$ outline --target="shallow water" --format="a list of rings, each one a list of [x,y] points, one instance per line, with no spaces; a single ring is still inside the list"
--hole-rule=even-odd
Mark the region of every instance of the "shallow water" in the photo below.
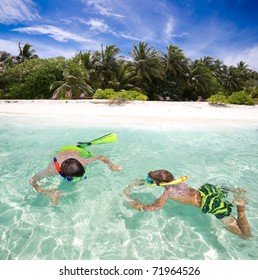
[[[168,130],[130,128],[122,127],[84,127],[75,124],[61,125],[55,120],[49,124],[41,118],[0,116],[0,184],[0,259],[113,259],[185,259],[189,260],[218,259],[258,259],[258,205],[257,201],[258,193],[257,183],[258,179],[258,130],[254,127],[209,127],[189,128],[172,127]],[[252,229],[253,237],[249,240],[244,240],[226,231],[218,220],[210,214],[202,214],[200,209],[181,205],[170,200],[162,210],[151,212],[138,212],[124,204],[123,189],[136,178],[145,178],[148,171],[162,168],[170,170],[177,177],[189,175],[188,184],[195,188],[206,182],[234,187],[244,187],[247,191],[247,215]],[[92,151],[96,154],[103,154],[114,162],[123,166],[123,171],[113,173],[102,163],[93,163],[90,167],[90,172],[87,179],[76,184],[64,182],[59,175],[43,181],[46,189],[59,188],[63,193],[58,207],[51,206],[47,196],[34,191],[28,183],[29,178],[36,172],[44,168],[52,159],[54,151],[65,145],[72,145],[79,141],[91,140],[110,132],[118,133],[119,143],[92,146]],[[136,187],[134,195],[147,203],[153,202],[162,192],[162,188]]]

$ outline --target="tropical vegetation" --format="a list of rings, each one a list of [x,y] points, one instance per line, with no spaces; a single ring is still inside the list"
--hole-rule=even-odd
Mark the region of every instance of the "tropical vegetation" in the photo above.
[[[227,103],[252,105],[258,99],[258,73],[248,67],[246,63],[241,61],[235,66],[227,66],[220,60],[207,56],[194,60],[187,58],[182,49],[174,45],[169,45],[165,52],[158,51],[147,43],[141,41],[138,45],[134,44],[128,58],[120,56],[120,50],[116,45],[105,46],[101,45],[99,50],[83,52],[81,51],[68,60],[63,57],[46,58],[39,58],[32,46],[28,42],[24,45],[18,44],[19,53],[14,56],[4,50],[0,52],[0,99],[27,99],[98,98],[132,100],[162,100],[185,101],[207,100],[211,103]]]
[[[148,97],[142,93],[134,90],[125,91],[121,91],[117,92],[116,91],[112,89],[108,89],[102,90],[103,89],[99,89],[94,93],[93,98],[98,99],[121,100],[120,101],[136,100],[140,100],[144,101],[148,100]]]

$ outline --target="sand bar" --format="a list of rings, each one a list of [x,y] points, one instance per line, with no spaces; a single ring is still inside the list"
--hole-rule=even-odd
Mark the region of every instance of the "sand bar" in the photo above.
[[[178,125],[224,125],[250,125],[258,127],[258,105],[253,106],[237,105],[228,105],[225,107],[217,107],[209,105],[207,102],[188,102],[144,101],[134,101],[120,105],[112,105],[106,100],[73,100],[69,101],[63,100],[0,100],[0,115],[11,116],[28,116],[37,118],[42,117],[46,120],[50,118],[54,120],[65,121],[69,120],[74,121],[80,121],[86,124],[110,124],[150,126],[160,127]]]

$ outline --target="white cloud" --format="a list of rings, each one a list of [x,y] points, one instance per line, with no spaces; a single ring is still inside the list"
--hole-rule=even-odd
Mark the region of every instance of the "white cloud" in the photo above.
[[[0,0],[0,23],[5,24],[9,24],[19,22],[29,21],[41,18],[37,12],[36,5],[32,0]]]
[[[43,35],[47,35],[59,42],[67,42],[68,40],[72,40],[78,42],[91,42],[92,40],[86,38],[79,35],[74,34],[70,32],[68,32],[58,27],[53,26],[49,25],[44,25],[40,26],[22,27],[13,29],[11,30],[23,33],[38,35],[37,34]]]
[[[104,16],[111,17],[123,18],[125,16],[116,13],[110,8],[110,4],[112,3],[107,3],[110,1],[100,0],[80,0],[88,6],[94,7],[93,8],[94,10],[100,14]]]
[[[13,55],[18,55],[19,52],[18,45],[19,42],[18,41],[8,40],[4,40],[0,39],[0,49],[1,51],[5,51],[12,54]]]
[[[170,16],[169,17],[165,25],[164,32],[164,40],[166,43],[171,42],[171,39],[174,38],[180,38],[187,35],[189,34],[187,32],[183,32],[179,34],[175,33],[175,31],[176,21],[174,17]]]
[[[74,56],[76,52],[78,53],[79,51],[71,47],[66,47],[54,46],[50,46],[46,44],[38,43],[37,43],[33,45],[33,47],[36,51],[40,58],[51,58],[55,57],[62,56],[66,58],[70,58]]]
[[[114,36],[123,38],[128,40],[139,41],[159,42],[161,41],[166,42],[170,41],[172,37],[180,37],[185,35],[185,33],[179,34],[174,33],[175,19],[173,11],[165,1],[157,1],[152,5],[149,0],[132,0],[128,1],[114,0],[80,0],[86,5],[87,13],[95,12],[102,20],[104,16],[109,17],[108,22],[109,30],[106,28],[102,30],[107,33],[113,34]],[[168,19],[164,25],[164,19]],[[98,32],[102,32],[99,27]],[[160,20],[156,19],[161,16]]]
[[[72,57],[81,50],[83,51],[94,50],[98,49],[100,47],[100,43],[96,41],[94,41],[90,44],[88,44],[88,43],[84,45],[84,43],[79,46],[74,47],[70,46],[64,46],[60,45],[56,46],[43,43],[36,40],[30,40],[30,43],[36,51],[36,54],[41,58],[50,58],[55,57],[62,56],[66,58],[70,58]],[[19,51],[18,46],[19,41],[15,40],[4,40],[0,39],[0,50],[3,50],[8,52],[12,55],[18,55]]]
[[[174,29],[175,25],[175,21],[174,18],[170,17],[169,17],[168,21],[166,22],[165,31],[164,29],[165,36],[165,40],[168,41],[171,39]]]
[[[110,28],[109,27],[103,20],[99,19],[91,19],[85,23],[90,26],[90,30],[106,33],[104,32],[110,32]]]
[[[71,24],[73,22],[72,18],[68,19],[69,18],[63,18],[65,19],[60,19],[60,21],[67,25]]]
[[[142,39],[138,37],[132,36],[125,33],[114,33],[115,36],[124,38],[129,40],[142,41]]]
[[[140,40],[140,39],[134,36],[129,35],[122,32],[117,32],[111,29],[103,20],[99,19],[91,19],[85,23],[90,26],[90,30],[99,32],[104,33],[108,33],[113,35],[117,37],[120,37],[131,40]]]
[[[80,24],[84,24],[89,26],[89,30],[98,33],[103,33],[110,34],[116,37],[119,37],[124,38],[128,40],[133,40],[138,41],[143,40],[135,36],[133,36],[125,32],[119,32],[115,31],[109,27],[109,25],[105,23],[106,22],[102,19],[92,18],[88,20],[78,17],[72,17],[70,18],[62,19],[60,20],[66,24],[70,24],[74,22],[79,22]]]
[[[249,67],[248,68],[253,70],[258,71],[258,61],[257,57],[258,49],[258,45],[253,47],[242,50],[239,49],[235,50],[229,50],[227,51],[229,52],[220,54],[220,58],[221,57],[223,62],[227,65],[232,65],[236,66],[238,62],[242,61],[246,63]]]
[[[204,56],[210,56],[214,58],[214,59],[218,59],[228,66],[236,66],[241,61],[245,62],[248,66],[248,68],[253,70],[258,71],[258,62],[257,57],[258,49],[258,45],[248,48],[244,48],[246,49],[240,48],[232,47],[232,44],[228,43],[227,45],[223,45],[223,48],[218,42],[214,41],[207,41],[205,44],[205,42],[197,44],[198,43],[190,43],[186,45],[182,46],[182,48],[186,56],[192,59],[198,59]]]
[[[185,39],[180,45],[186,56],[192,59],[198,59],[204,56],[210,56],[216,59],[222,59],[222,57],[218,54],[224,50],[228,51],[228,50],[233,48],[229,45],[231,41],[229,39],[235,31],[231,26],[222,22],[218,22],[217,20],[211,18],[211,19],[206,20],[202,23],[197,25],[192,24],[188,26],[188,36],[183,39]]]

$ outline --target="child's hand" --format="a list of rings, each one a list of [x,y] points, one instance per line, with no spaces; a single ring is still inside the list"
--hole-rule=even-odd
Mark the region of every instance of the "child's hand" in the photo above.
[[[133,199],[132,201],[125,201],[125,203],[127,203],[131,207],[137,210],[142,210],[140,211],[144,210],[142,208],[144,205],[140,203],[141,202],[137,199]]]
[[[51,205],[54,206],[58,205],[59,203],[58,199],[62,193],[60,191],[56,190],[46,190],[45,193],[49,194],[52,202]]]
[[[134,185],[136,186],[140,186],[145,184],[145,179],[137,179],[134,181]]]
[[[143,207],[142,209],[143,205],[141,203],[133,202],[129,202],[128,204],[134,209],[141,211],[143,211]]]
[[[59,202],[58,198],[60,197],[61,193],[60,191],[56,190],[55,190],[52,195],[51,198],[52,202],[52,206],[55,206],[59,204]]]

